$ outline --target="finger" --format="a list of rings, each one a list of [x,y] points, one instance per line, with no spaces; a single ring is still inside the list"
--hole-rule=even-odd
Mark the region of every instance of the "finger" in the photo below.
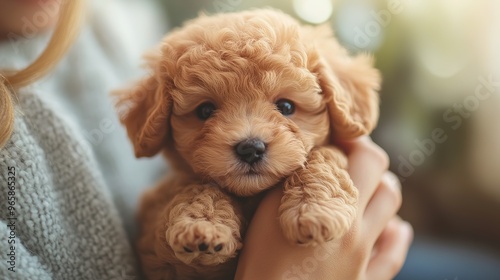
[[[377,241],[375,249],[376,251],[369,263],[367,268],[366,275],[375,280],[382,280],[393,279],[401,269],[405,260],[411,243],[413,239],[413,230],[410,224],[394,217],[388,225]]]
[[[276,188],[269,191],[265,196],[256,211],[246,233],[243,249],[239,257],[236,275],[234,279],[284,279],[286,275],[293,274],[292,267],[301,265],[306,258],[317,259],[318,253],[316,247],[300,247],[288,242],[283,235],[279,221],[279,208],[283,193],[282,188]]]
[[[374,241],[385,227],[390,219],[396,214],[400,207],[402,202],[401,188],[399,181],[395,175],[390,172],[386,172],[383,176],[378,188],[367,206],[363,216],[363,231],[374,237]]]
[[[348,164],[348,172],[354,184],[358,189],[360,194],[358,203],[359,207],[359,213],[363,213],[365,208],[376,189],[384,172],[388,169],[389,161],[387,154],[378,146],[368,138],[361,138],[357,141],[349,143]]]
[[[267,193],[257,209],[247,230],[244,244],[259,244],[259,246],[244,246],[239,258],[238,267],[235,279],[251,279],[254,277],[259,279],[256,274],[262,272],[271,274],[278,265],[275,260],[280,258],[272,258],[274,252],[282,252],[289,246],[282,236],[278,220],[279,215],[278,210],[283,193],[282,188],[274,188]]]

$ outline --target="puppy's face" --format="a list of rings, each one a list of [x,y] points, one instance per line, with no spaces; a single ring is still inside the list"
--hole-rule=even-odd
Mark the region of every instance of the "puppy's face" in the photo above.
[[[277,55],[269,63],[277,66],[265,68],[254,60],[243,60],[237,64],[226,58],[227,68],[220,70],[220,57],[204,56],[194,65],[187,65],[191,73],[195,73],[196,79],[179,83],[188,87],[178,87],[173,95],[173,108],[170,122],[174,146],[195,172],[216,181],[219,185],[238,195],[252,195],[275,184],[304,164],[308,153],[313,146],[325,143],[329,133],[329,120],[325,100],[315,76],[305,68],[294,65],[283,55]],[[196,80],[196,91],[190,91],[191,85]],[[230,52],[229,56],[239,58],[238,54]],[[263,54],[262,59],[267,60]]]
[[[159,51],[148,60],[153,73],[130,90],[121,91],[118,105],[122,112],[121,120],[125,124],[138,156],[151,156],[164,149],[175,155],[172,160],[206,178],[216,181],[222,187],[238,195],[252,195],[274,185],[305,163],[309,152],[314,146],[329,144],[332,138],[345,140],[369,133],[375,124],[378,115],[376,90],[379,83],[378,72],[372,68],[370,59],[362,55],[353,60],[334,40],[329,30],[302,27],[293,19],[278,11],[259,10],[255,11],[198,18],[166,37]]]

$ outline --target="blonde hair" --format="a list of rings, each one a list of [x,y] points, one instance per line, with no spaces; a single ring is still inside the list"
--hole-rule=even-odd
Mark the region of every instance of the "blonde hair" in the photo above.
[[[20,88],[28,85],[43,77],[55,67],[65,54],[77,36],[80,24],[83,18],[84,0],[61,0],[61,4],[59,18],[52,37],[43,53],[30,65],[21,70],[13,72],[0,72],[0,148],[3,148],[6,143],[10,138],[12,134],[14,126],[14,113],[15,91]]]

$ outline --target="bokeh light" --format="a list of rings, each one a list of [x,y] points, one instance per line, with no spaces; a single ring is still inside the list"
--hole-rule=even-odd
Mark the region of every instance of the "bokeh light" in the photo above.
[[[337,35],[349,48],[359,50],[376,51],[382,44],[385,32],[383,26],[373,18],[370,12],[375,11],[376,7],[371,2],[361,1],[348,1],[343,3],[341,12],[338,13],[335,20],[335,28]]]
[[[293,0],[293,6],[294,10],[299,17],[305,21],[314,24],[320,24],[325,22],[332,16],[333,12],[333,3],[329,0]]]

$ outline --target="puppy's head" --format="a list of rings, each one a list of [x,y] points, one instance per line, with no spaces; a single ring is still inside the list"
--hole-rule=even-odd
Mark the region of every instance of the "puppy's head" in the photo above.
[[[118,106],[121,111],[121,120],[126,126],[138,157],[155,155],[163,148],[181,166],[218,183],[229,191],[239,195],[252,195],[275,184],[298,168],[304,165],[308,154],[314,146],[329,144],[334,139],[349,139],[371,132],[378,118],[378,99],[376,94],[379,84],[379,73],[371,67],[371,60],[365,56],[352,57],[335,41],[328,27],[303,27],[290,17],[274,10],[257,10],[249,12],[217,15],[210,17],[202,16],[166,37],[156,52],[147,59],[152,73],[130,90],[121,91]]]

